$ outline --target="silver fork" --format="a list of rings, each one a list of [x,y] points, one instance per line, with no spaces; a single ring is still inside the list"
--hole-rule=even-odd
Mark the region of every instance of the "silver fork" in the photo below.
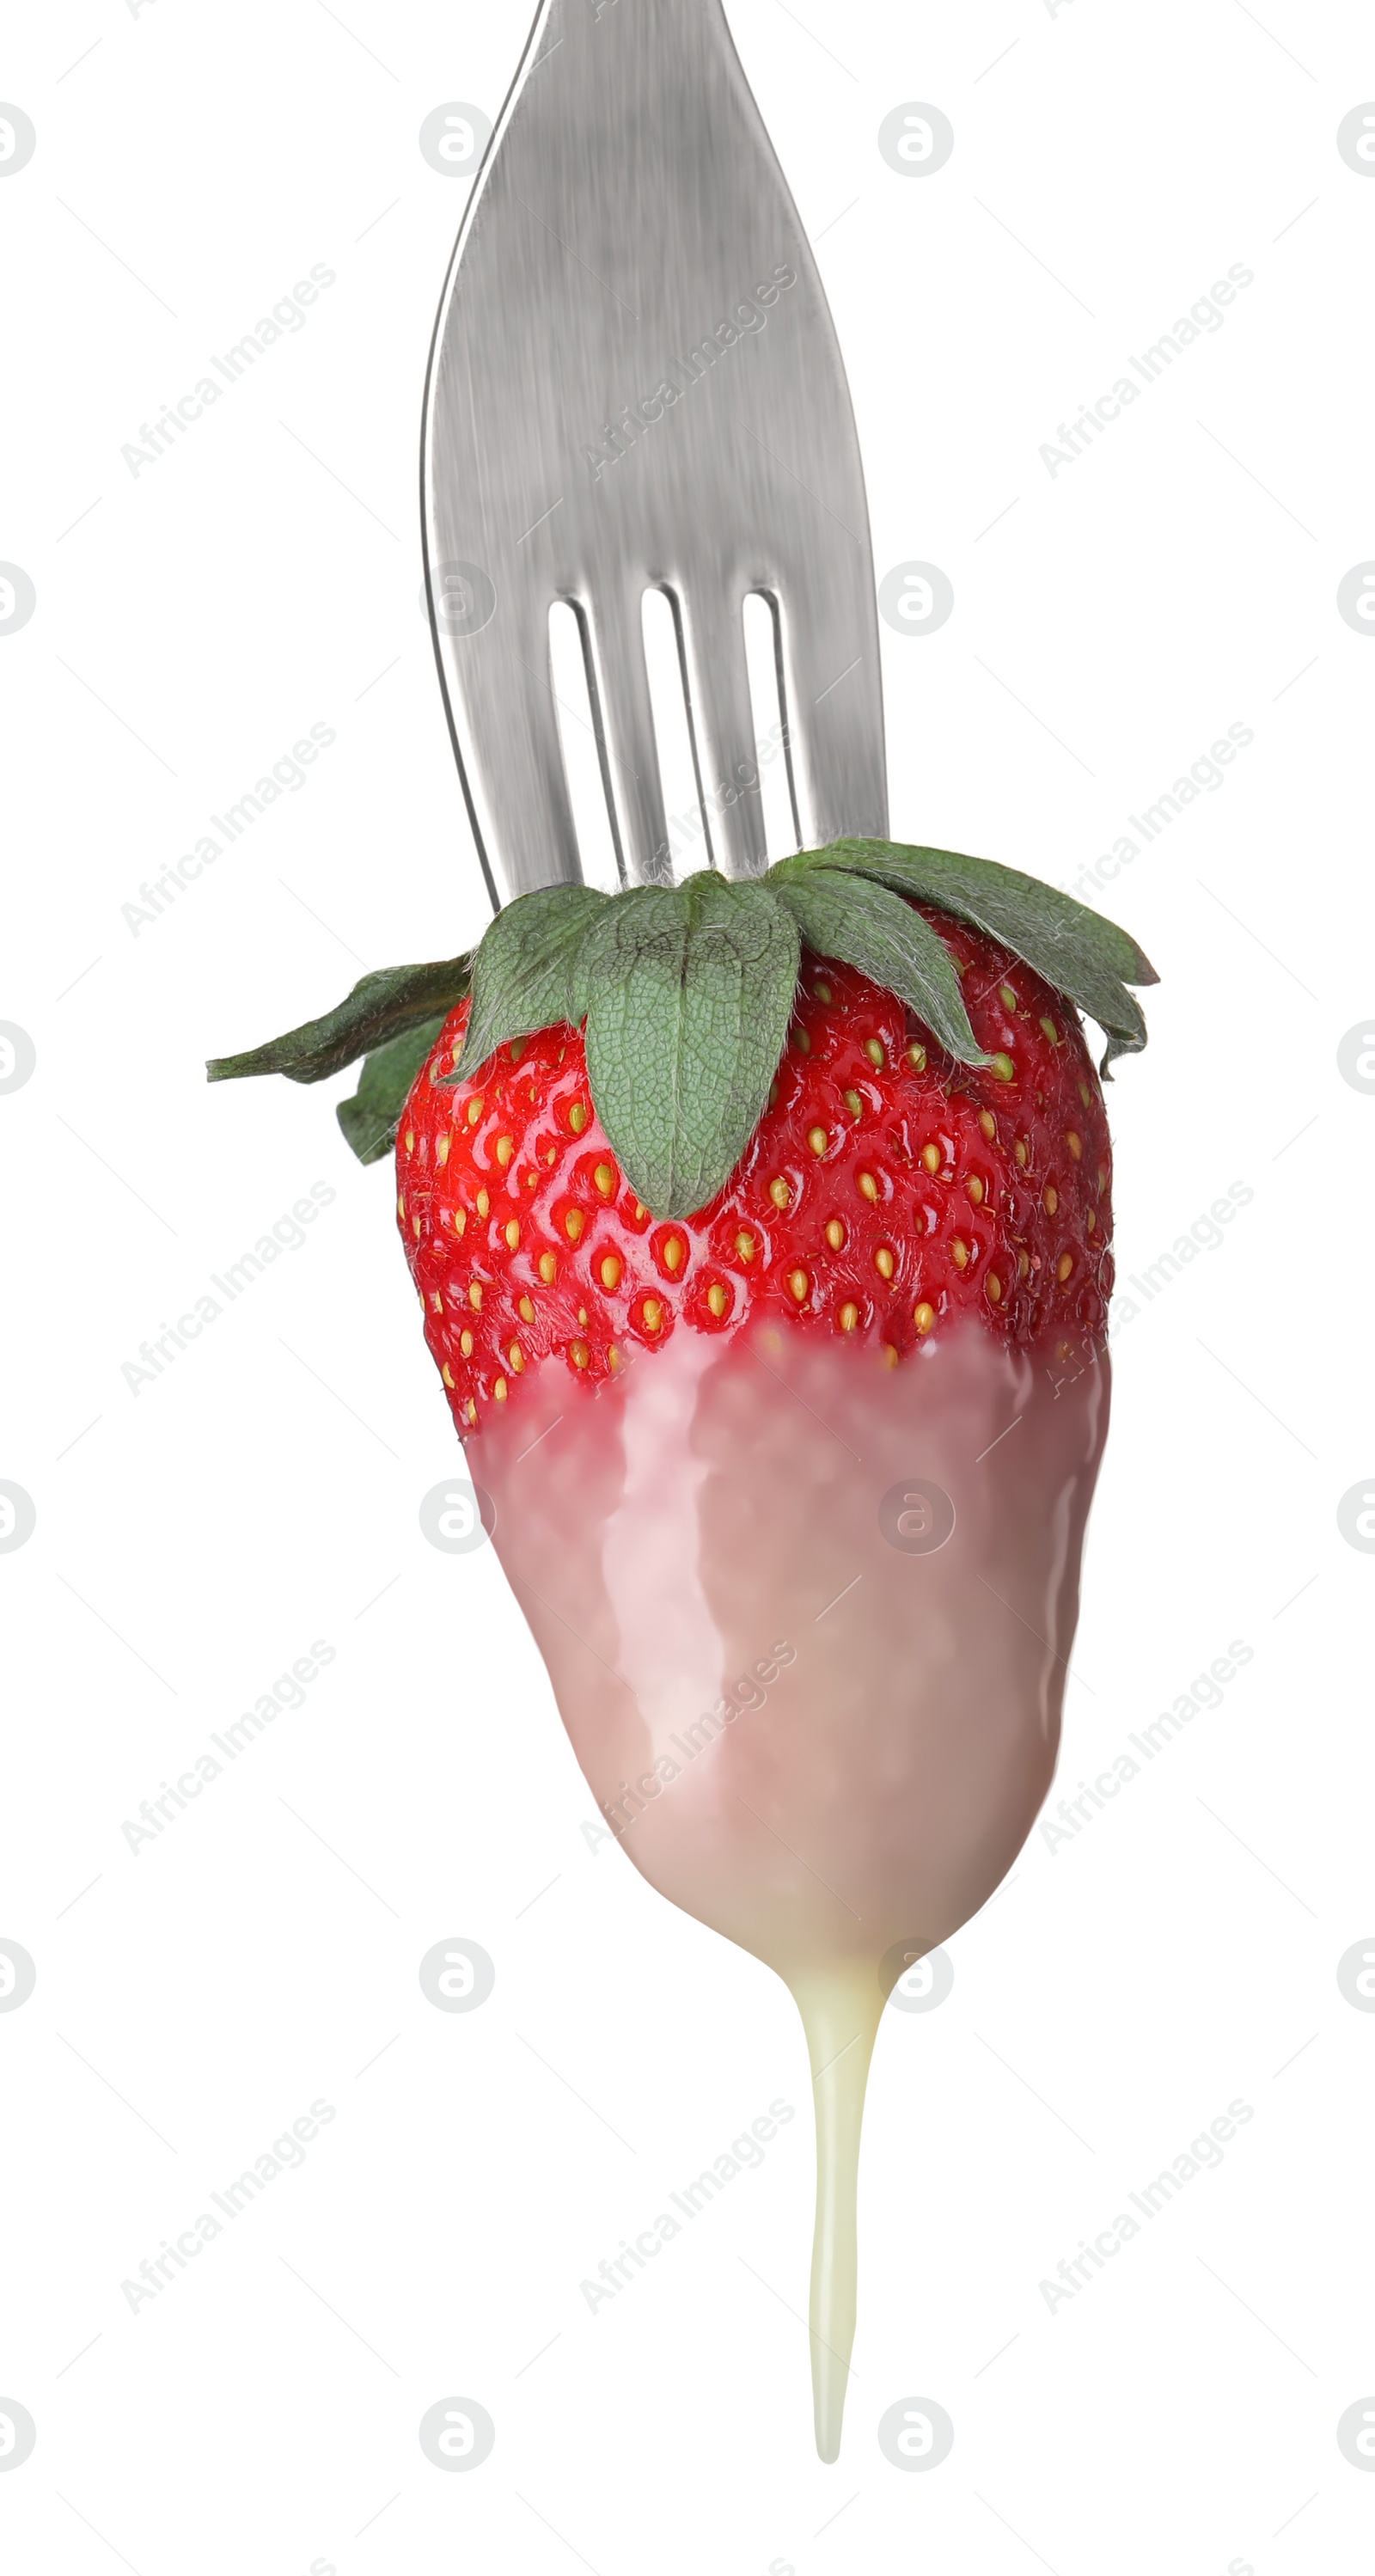
[[[579,621],[618,868],[624,883],[670,882],[669,846],[642,632],[643,592],[659,587],[672,602],[697,776],[714,866],[735,878],[760,872],[767,857],[742,618],[747,593],[771,604],[798,844],[887,833],[882,696],[867,503],[848,387],[821,280],[717,0],[543,0],[461,227],[436,326],[426,387],[422,463],[427,586],[439,668],[465,794],[493,903],[581,874],[553,692],[548,621],[552,602],[571,602]]]

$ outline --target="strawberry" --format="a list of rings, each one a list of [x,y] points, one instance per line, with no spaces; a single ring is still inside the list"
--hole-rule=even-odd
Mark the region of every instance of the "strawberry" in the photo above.
[[[796,1008],[766,1109],[726,1186],[688,1219],[658,1222],[627,1181],[591,1103],[583,1038],[566,1024],[506,1043],[469,1079],[444,1087],[469,1027],[468,1000],[447,1017],[402,1111],[397,1143],[398,1223],[424,1311],[425,1331],[461,1435],[519,1394],[522,1373],[554,1353],[586,1388],[616,1372],[629,1346],[660,1349],[677,1328],[723,1337],[764,1321],[881,1346],[893,1366],[927,1338],[972,1317],[997,1338],[1028,1349],[1053,1333],[1062,1354],[1101,1347],[1112,1283],[1110,1153],[1102,1092],[1073,1008],[1004,946],[928,905],[923,912],[952,959],[985,1068],[960,1066],[893,996],[851,967],[804,952]]]
[[[868,2058],[892,1983],[983,1905],[1018,1851],[1051,1779],[1077,1607],[1079,1555],[1106,1425],[1111,1223],[1108,1123],[1078,1013],[1105,1030],[1104,1065],[1145,1043],[1132,985],[1155,980],[1134,942],[1082,906],[1011,870],[933,850],[842,841],[736,884],[708,874],[610,897],[570,884],[520,897],[469,956],[369,976],[327,1017],[209,1071],[319,1080],[366,1052],[359,1090],[338,1117],[365,1162],[397,1143],[398,1221],[458,1430],[481,1437],[498,1551],[543,1653],[570,1739],[607,1824],[654,1887],[776,1968],[798,2000],[809,2042],[817,2113],[818,2197],[810,2324],[818,2451],[836,2458],[855,2313],[857,2156]]]

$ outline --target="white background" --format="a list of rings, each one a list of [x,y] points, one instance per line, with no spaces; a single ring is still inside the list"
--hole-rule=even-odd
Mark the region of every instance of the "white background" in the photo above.
[[[946,570],[957,605],[938,635],[884,635],[895,830],[1072,881],[1233,722],[1255,740],[1104,895],[1160,965],[1149,1054],[1120,1067],[1113,1099],[1120,1272],[1152,1263],[1234,1181],[1255,1193],[1232,1227],[1124,1327],[1060,1775],[1072,1790],[1239,1638],[1254,1656],[1223,1697],[1067,1846],[1033,1836],[1003,1894],[954,1941],[950,2000],[882,2029],[866,2119],[861,2316],[842,2461],[814,2458],[804,2328],[812,2171],[802,2037],[783,1987],[584,1839],[591,1808],[533,1647],[490,1551],[450,1559],[425,1544],[416,1508],[457,1455],[393,1232],[387,1172],[352,1163],[323,1089],[205,1089],[201,1063],[329,1006],[365,966],[454,953],[485,918],[418,599],[416,445],[426,344],[466,188],[421,159],[421,118],[454,98],[497,112],[526,32],[522,6],[58,0],[8,17],[0,86],[38,129],[34,158],[0,186],[6,304],[0,554],[31,576],[36,613],[0,641],[9,921],[0,1015],[33,1034],[38,1071],[0,1103],[9,1239],[2,1474],[35,1498],[36,1533],[0,1563],[7,1632],[0,1928],[38,1963],[33,1998],[0,2020],[4,2094],[0,2388],[37,2422],[34,2456],[0,2481],[0,2533],[15,2571],[408,2575],[467,2567],[994,2576],[1369,2569],[1375,2487],[1337,2448],[1336,2419],[1375,2388],[1369,2207],[1374,2019],[1342,2000],[1335,1963],[1374,1929],[1368,1558],[1339,1535],[1337,1501],[1374,1466],[1368,1355],[1371,1100],[1338,1075],[1337,1043],[1371,1005],[1367,714],[1375,645],[1337,616],[1337,582],[1371,553],[1368,341],[1375,189],[1337,155],[1337,122],[1375,89],[1365,12],[1231,1],[732,1],[731,21],[832,296],[860,420],[879,572],[916,557]],[[594,2316],[578,2285],[778,2096],[799,2114],[719,2204]],[[120,1825],[319,1638],[336,1658],[276,1726],[137,1856]],[[1254,2111],[1222,2162],[1053,2312],[1038,2285],[1237,2097]],[[305,2160],[135,2314],[120,2287],[317,2098],[336,2110]],[[317,262],[337,283],[174,450],[135,476],[120,451]],[[1091,450],[1052,477],[1038,450],[1237,262],[1255,282]],[[316,721],[338,737],[295,791],[136,936],[121,911]],[[121,1368],[317,1180],[336,1193],[307,1236],[137,1394]],[[423,2410],[457,2392],[487,2406],[497,2446],[478,2472],[440,2475],[416,2441]],[[902,2475],[874,2439],[883,2409],[919,2393],[949,2410],[956,2444],[938,2472]],[[910,99],[941,105],[957,140],[941,173],[904,179],[878,156],[881,117]],[[491,1951],[496,1992],[470,2016],[431,2009],[416,1964],[449,1934]]]

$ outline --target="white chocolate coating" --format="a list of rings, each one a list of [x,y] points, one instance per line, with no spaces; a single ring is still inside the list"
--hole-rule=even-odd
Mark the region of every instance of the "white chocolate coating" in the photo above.
[[[497,1503],[495,1545],[547,1663],[565,1725],[589,1785],[636,1867],[663,1895],[769,1963],[794,1991],[807,2027],[817,2094],[820,2184],[812,2317],[819,2449],[835,2457],[854,2311],[854,2181],[865,2074],[896,1951],[917,1955],[945,1940],[987,1900],[1012,1863],[1050,1786],[1077,1608],[1081,1544],[1108,1418],[1109,1364],[1016,1351],[972,1325],[888,1368],[871,1348],[803,1333],[718,1341],[684,1327],[595,1395],[548,1362],[468,1451],[471,1471]],[[913,1492],[915,1479],[940,1489],[955,1510],[951,1534],[929,1551],[949,1514]]]

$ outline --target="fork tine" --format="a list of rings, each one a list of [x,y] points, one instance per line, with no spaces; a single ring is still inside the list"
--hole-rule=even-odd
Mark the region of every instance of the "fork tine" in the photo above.
[[[435,638],[454,740],[479,853],[494,907],[506,896],[498,892],[497,869],[518,887],[581,880],[577,837],[567,785],[552,674],[547,605],[536,590],[511,589],[480,633]]]
[[[675,599],[697,774],[714,864],[727,877],[740,878],[759,875],[767,863],[766,835],[744,637],[742,598],[727,592],[709,602],[694,592]]]
[[[601,586],[594,595],[584,628],[591,645],[594,711],[598,725],[604,780],[621,867],[627,883],[671,883],[667,827],[643,637],[640,585],[627,582],[609,597]]]
[[[810,566],[799,564],[800,579],[781,582],[777,603],[791,779],[803,847],[819,847],[842,835],[883,839],[889,830],[878,634],[868,563],[856,564],[852,598],[843,600],[834,581],[825,599],[810,597]]]

